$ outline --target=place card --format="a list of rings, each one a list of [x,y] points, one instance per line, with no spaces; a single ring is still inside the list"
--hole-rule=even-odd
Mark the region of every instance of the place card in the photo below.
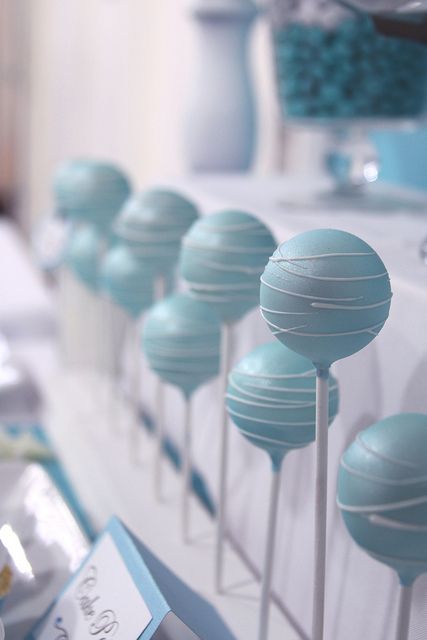
[[[184,583],[117,519],[113,516],[104,532],[100,535],[88,557],[25,640],[229,640],[237,640],[213,606]]]
[[[123,640],[137,640],[152,620],[152,615],[141,593],[136,586],[110,533],[106,532],[80,570],[51,609],[46,618],[34,634],[36,640],[92,640],[96,638]]]

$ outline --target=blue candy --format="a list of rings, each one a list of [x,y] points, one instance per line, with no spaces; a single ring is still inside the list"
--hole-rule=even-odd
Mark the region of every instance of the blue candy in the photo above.
[[[398,574],[402,585],[408,586],[421,574],[427,572],[427,416],[420,414],[400,414],[382,420],[359,434],[342,456],[338,479],[338,502],[347,528],[354,541],[376,559],[392,567]]]
[[[209,304],[219,315],[223,322],[235,322],[257,304],[259,299],[259,279],[266,261],[274,249],[276,243],[269,229],[253,215],[242,211],[226,210],[203,218],[193,225],[183,240],[180,264],[181,275],[187,282],[194,297]]]
[[[153,287],[155,274],[150,264],[138,257],[126,245],[117,245],[108,252],[101,265],[100,272],[100,284],[115,303],[124,309],[127,313],[136,318],[153,303],[154,297]]]
[[[240,361],[230,373],[226,401],[227,408],[231,418],[241,432],[252,444],[267,451],[271,457],[275,468],[279,468],[285,454],[294,449],[298,449],[306,446],[315,440],[316,369],[309,360],[295,353],[279,342],[275,342],[259,346]],[[338,410],[338,385],[333,376],[329,376],[329,425],[333,421]]]
[[[165,299],[154,305],[147,315],[143,333],[143,349],[151,368],[165,381],[179,388],[187,397],[201,385],[218,374],[219,368],[220,340],[220,320],[209,306],[182,292]]]
[[[388,316],[392,294],[387,270],[376,252],[366,243],[358,237],[346,232],[332,229],[319,229],[303,233],[280,245],[270,259],[261,278],[260,301],[262,314],[273,334],[291,349],[308,358],[319,367],[327,367],[334,361],[348,356],[362,349],[378,335]]]
[[[74,220],[83,220],[94,225],[104,233],[108,233],[113,219],[125,201],[130,196],[131,188],[128,179],[120,169],[109,163],[88,159],[78,159],[67,162],[60,167],[54,177],[53,190],[57,209],[61,214]]]
[[[105,239],[93,225],[83,225],[73,229],[65,249],[64,264],[88,287],[95,292],[98,288],[99,270],[99,260],[103,252],[105,245]]]
[[[197,219],[199,214],[195,205],[178,193],[163,189],[153,189],[131,197],[120,213],[114,226],[115,234],[138,255],[146,261],[150,263],[157,273],[168,274],[174,269],[178,260],[182,237]]]

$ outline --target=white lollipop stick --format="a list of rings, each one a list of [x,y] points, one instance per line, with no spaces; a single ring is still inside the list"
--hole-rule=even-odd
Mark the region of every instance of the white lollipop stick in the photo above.
[[[140,397],[141,367],[140,359],[141,353],[139,335],[139,323],[133,321],[130,326],[133,363],[133,367],[130,392],[131,392],[131,402],[133,417],[131,421],[130,439],[131,455],[131,460],[137,465],[139,461],[140,429],[141,429],[140,420]]]
[[[164,385],[160,378],[157,378],[156,385],[156,445],[155,468],[154,480],[155,482],[155,494],[158,501],[162,500],[163,490],[163,452],[164,430]]]
[[[118,319],[114,311],[114,306],[112,300],[108,297],[105,298],[106,321],[107,331],[109,335],[110,343],[108,347],[108,372],[106,388],[108,413],[111,432],[116,435],[120,432],[119,425],[119,417],[118,415],[121,396],[121,387],[119,377],[117,374],[116,347],[118,330]]]
[[[66,267],[62,264],[58,269],[57,292],[58,316],[59,320],[58,341],[58,349],[60,356],[60,360],[63,365],[68,365],[68,351],[67,318],[70,311],[69,306],[69,287]]]
[[[225,525],[226,511],[226,498],[228,463],[228,414],[225,403],[225,397],[227,388],[230,365],[231,331],[231,324],[224,323],[221,330],[220,389],[221,422],[220,443],[219,489],[216,541],[215,586],[218,592],[222,592],[223,578],[224,552]]]
[[[157,381],[156,398],[155,428],[156,442],[155,467],[154,482],[155,480],[155,494],[158,501],[162,500],[163,474],[163,452],[164,430],[164,416],[165,412],[164,401],[165,403],[164,385],[162,380],[158,377]],[[157,301],[163,299],[166,294],[166,280],[164,275],[158,275],[155,282],[155,296]]]
[[[270,598],[272,579],[274,554],[276,531],[281,474],[279,469],[273,469],[273,473],[271,486],[270,501],[268,524],[265,550],[260,609],[258,632],[258,640],[267,640],[268,636],[269,614]]]
[[[182,453],[183,467],[182,505],[182,535],[184,543],[189,543],[189,506],[191,491],[192,456],[192,431],[191,408],[191,398],[186,396],[185,401],[184,434],[183,449]]]
[[[411,607],[413,585],[412,584],[408,586],[400,586],[399,603],[397,622],[396,640],[408,640],[409,635],[409,631]]]
[[[316,377],[316,444],[315,525],[314,572],[314,589],[312,635],[312,640],[323,640],[324,621],[325,585],[326,563],[326,537],[327,515],[327,478],[328,456],[328,432],[329,410],[329,368],[317,369]]]

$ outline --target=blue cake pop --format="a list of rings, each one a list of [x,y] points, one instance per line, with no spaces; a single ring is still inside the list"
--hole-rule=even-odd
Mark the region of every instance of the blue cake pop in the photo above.
[[[70,236],[65,249],[64,262],[73,273],[88,287],[93,291],[97,290],[99,282],[99,261],[102,255],[105,245],[105,239],[97,230],[93,225],[84,225],[75,229]]]
[[[143,336],[143,348],[152,369],[165,381],[180,388],[186,397],[208,380],[218,374],[219,367],[220,321],[207,305],[186,294],[180,293],[167,298],[156,304],[147,315]]]
[[[270,259],[261,278],[260,302],[262,314],[274,335],[291,349],[307,357],[318,366],[327,367],[334,361],[348,356],[362,349],[378,335],[388,316],[392,294],[387,270],[376,252],[366,243],[358,237],[346,232],[330,229],[319,229],[303,233],[281,244]]]
[[[52,188],[55,204],[55,214],[71,220],[82,220],[84,216],[84,212],[70,206],[70,196],[76,184],[76,177],[86,164],[85,160],[81,158],[68,160],[60,165],[54,174]],[[83,213],[83,217],[79,214]]]
[[[136,318],[153,303],[154,297],[153,284],[155,275],[150,265],[137,256],[126,245],[118,245],[110,249],[103,261],[100,270],[100,284],[116,304],[123,308],[127,313]]]
[[[354,541],[376,559],[392,567],[398,573],[402,586],[409,586],[421,574],[427,572],[427,415],[409,413],[392,416],[380,421],[359,434],[342,456],[338,479],[338,502],[346,526]]]
[[[229,414],[240,431],[252,444],[265,450],[271,456],[273,476],[265,553],[258,633],[258,640],[264,640],[268,637],[268,614],[274,556],[275,536],[279,491],[279,474],[284,456],[291,450],[303,448],[315,440],[316,400],[316,370],[311,362],[278,342],[273,342],[258,347],[239,362],[230,373],[226,404]],[[329,375],[329,425],[333,421],[338,409],[338,385],[333,377]]]
[[[179,193],[164,189],[152,189],[129,198],[119,215],[114,226],[116,235],[136,253],[151,263],[158,274],[167,274],[171,272],[177,263],[181,246],[182,237],[196,220],[199,214],[195,205]]]
[[[65,216],[73,220],[89,222],[104,232],[109,232],[112,221],[130,194],[131,190],[129,180],[119,168],[112,164],[90,159],[76,159],[68,162],[61,166],[54,177],[53,189],[56,202],[56,209]]]
[[[243,211],[226,210],[205,217],[194,224],[184,238],[180,266],[182,276],[188,283],[194,297],[211,305],[219,314],[223,323],[234,323],[259,302],[259,279],[266,261],[276,246],[274,238],[268,228],[254,216]]]
[[[240,431],[252,444],[263,449],[269,453],[275,466],[280,466],[284,455],[291,450],[302,448],[315,440],[315,418],[316,370],[309,360],[292,351],[278,341],[259,346],[240,361],[230,373],[226,404],[230,416]],[[333,420],[338,410],[338,384],[333,376],[329,376],[329,425]]]

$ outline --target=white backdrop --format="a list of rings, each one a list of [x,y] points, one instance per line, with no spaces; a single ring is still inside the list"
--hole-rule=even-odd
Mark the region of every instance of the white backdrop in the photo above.
[[[193,25],[188,15],[188,0],[75,0],[71,2],[59,0],[34,0],[27,6],[31,11],[31,54],[28,72],[31,84],[30,118],[30,135],[21,152],[30,156],[28,209],[33,220],[50,206],[49,184],[53,170],[59,161],[74,155],[89,154],[111,158],[128,168],[137,186],[147,182],[157,175],[178,175],[186,170],[183,152],[181,123],[186,104],[192,58],[196,53],[193,48]],[[276,164],[278,119],[274,90],[268,28],[265,20],[260,20],[254,34],[252,47],[257,90],[261,133],[257,161],[257,170],[268,171]]]

